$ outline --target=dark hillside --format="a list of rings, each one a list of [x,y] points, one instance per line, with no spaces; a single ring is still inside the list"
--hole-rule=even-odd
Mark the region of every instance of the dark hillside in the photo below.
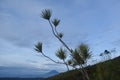
[[[103,62],[101,62],[95,65],[86,67],[86,69],[88,73],[91,80],[120,80],[120,75],[119,77],[120,73],[120,56],[115,58],[114,59]],[[61,73],[55,76],[44,79],[46,80],[82,80],[81,73],[76,70],[71,70],[71,71],[63,73]]]

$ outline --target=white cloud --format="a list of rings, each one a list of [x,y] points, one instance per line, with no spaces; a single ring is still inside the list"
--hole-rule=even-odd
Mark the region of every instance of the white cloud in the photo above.
[[[119,40],[118,34],[119,34],[120,27],[119,29],[120,12],[119,7],[120,2],[110,1],[98,1],[78,0],[73,1],[69,2],[65,1],[50,1],[38,0],[40,1],[34,0],[36,1],[30,0],[17,0],[5,1],[3,0],[0,4],[0,43],[2,46],[0,49],[0,63],[4,63],[4,61],[7,65],[10,60],[12,62],[8,65],[13,64],[28,64],[34,66],[36,66],[40,68],[44,66],[44,68],[48,68],[48,65],[43,65],[49,63],[48,59],[41,57],[36,56],[35,51],[33,51],[34,46],[38,41],[42,41],[43,43],[43,50],[46,54],[52,58],[57,59],[54,53],[61,45],[58,40],[54,37],[51,31],[49,24],[44,19],[40,18],[40,14],[41,10],[45,8],[49,8],[53,10],[53,17],[57,17],[61,19],[61,24],[60,22],[59,30],[63,32],[65,34],[63,38],[68,45],[73,48],[77,46],[77,44],[81,43],[82,42],[87,42],[92,48],[92,50],[96,50],[94,52],[98,54],[100,52],[105,49],[109,47],[110,48],[114,47],[111,43],[115,41]],[[29,59],[34,62],[27,61],[30,57],[32,59]],[[114,3],[114,5],[111,4]],[[35,60],[36,63],[34,63]]]

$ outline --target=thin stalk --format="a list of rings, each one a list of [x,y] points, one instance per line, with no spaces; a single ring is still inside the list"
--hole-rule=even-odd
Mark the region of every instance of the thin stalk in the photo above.
[[[60,64],[64,64],[66,63],[58,62],[57,62],[51,58],[47,56],[42,52],[42,55],[50,60],[55,63]]]
[[[54,30],[54,28],[49,19],[48,21],[51,27],[53,35],[65,46],[70,53],[71,57],[72,55],[72,51],[71,50],[67,45],[57,34],[58,34],[57,30]],[[83,76],[85,73],[86,79],[86,80],[90,80],[86,71],[83,66],[81,66],[83,71],[82,72]]]
[[[55,26],[55,31],[58,37],[58,33],[56,28]]]
[[[80,65],[84,73],[87,80],[91,80],[90,79],[87,72],[82,65],[81,63]]]
[[[79,68],[81,69],[77,69],[82,73],[83,77],[82,75],[83,79],[83,80],[87,80],[86,79],[84,75],[84,72],[82,68]],[[81,67],[81,65],[78,66]]]
[[[50,21],[49,19],[49,23],[52,29],[52,31],[55,37],[67,48],[70,53],[72,53],[71,49],[67,46],[65,42],[57,35],[59,33],[56,34],[54,30],[53,26]]]
[[[68,65],[63,58],[63,61],[66,66],[68,71],[69,71],[69,69]]]
[[[51,58],[47,56],[42,52],[42,55],[50,60],[55,63],[60,64],[65,64],[67,68],[68,72],[69,70],[68,64],[64,61],[66,60],[63,60],[64,63],[60,62],[57,62]]]

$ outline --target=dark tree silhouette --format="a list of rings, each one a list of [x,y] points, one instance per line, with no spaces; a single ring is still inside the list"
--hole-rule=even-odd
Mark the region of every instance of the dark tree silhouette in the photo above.
[[[115,49],[113,52],[113,50],[109,51],[110,50],[103,50],[105,51],[98,56],[100,56],[104,58],[104,59],[101,60],[104,61],[111,59],[111,53],[114,53]]]
[[[81,43],[83,44],[81,44],[74,50],[72,55],[73,57],[72,61],[73,59],[74,61],[74,63],[73,64],[77,66],[77,65],[81,66],[79,67],[83,69],[81,70],[80,68],[80,70],[82,73],[84,77],[84,74],[87,76],[83,78],[85,78],[89,79],[89,77],[86,71],[82,65],[86,64],[87,62],[87,58],[88,60],[91,56],[91,53],[89,48],[88,45]]]
[[[43,53],[42,48],[42,43],[38,43],[35,47],[36,47],[35,50],[41,53],[42,53],[43,56],[47,58],[56,63],[66,64],[64,65],[66,65],[68,70],[69,70],[68,65],[69,64],[70,66],[74,66],[74,67],[79,65],[80,67],[79,71],[82,73],[83,77],[84,80],[90,80],[88,76],[87,72],[83,66],[83,64],[87,63],[87,59],[91,57],[90,53],[89,52],[89,47],[87,45],[83,44],[82,44],[74,50],[70,48],[69,47],[62,39],[63,35],[63,33],[57,31],[57,26],[59,25],[60,21],[60,20],[56,18],[52,20],[51,19],[52,13],[50,9],[44,9],[41,14],[41,17],[46,20],[47,20],[50,25],[50,26],[52,30],[53,35],[58,39],[69,52],[69,54],[71,57],[70,61],[71,60],[72,61],[65,62],[66,57],[67,57],[65,53],[62,49],[58,50],[58,53],[57,51],[56,56],[63,60],[64,63],[58,62],[57,62],[49,57],[50,56],[47,56]]]

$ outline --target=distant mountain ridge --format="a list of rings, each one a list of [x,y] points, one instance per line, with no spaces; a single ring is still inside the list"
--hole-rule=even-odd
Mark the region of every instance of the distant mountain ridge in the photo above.
[[[47,77],[53,76],[59,74],[59,72],[55,70],[52,70],[52,71],[45,73],[44,76]]]
[[[5,77],[10,78],[15,78],[13,77],[18,78],[40,78],[40,77],[44,78],[52,76],[57,74],[59,73],[55,70],[47,71],[49,70],[43,70],[35,68],[30,68],[16,67],[12,67],[0,66],[0,77],[4,77],[7,78]]]

